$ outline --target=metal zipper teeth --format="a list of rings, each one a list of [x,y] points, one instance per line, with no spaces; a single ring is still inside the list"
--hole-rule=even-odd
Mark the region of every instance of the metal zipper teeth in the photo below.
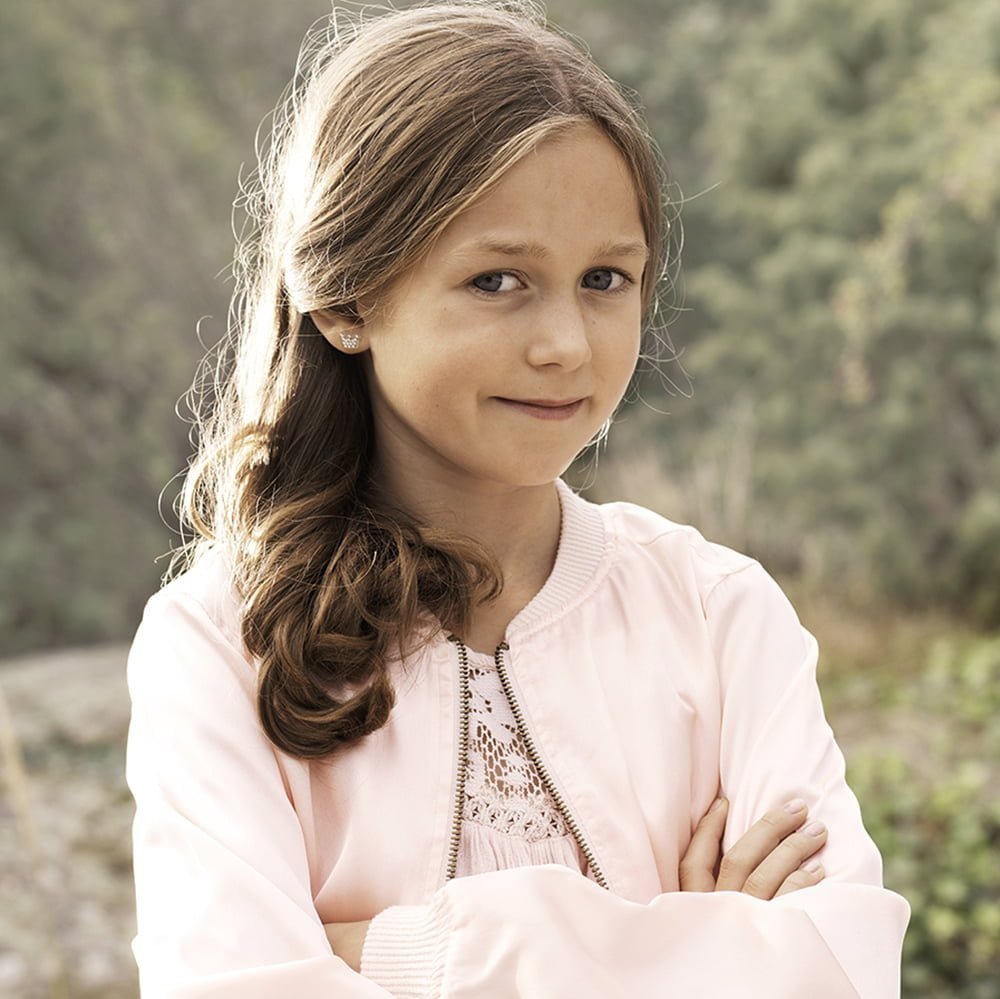
[[[500,679],[528,753],[538,772],[544,786],[554,801],[584,854],[596,882],[605,889],[610,889],[606,878],[598,865],[591,849],[582,836],[579,826],[566,805],[565,800],[542,763],[531,735],[524,721],[520,706],[514,695],[501,652],[509,650],[509,644],[503,640],[495,649],[494,658]],[[464,647],[459,642],[459,647],[464,651]]]
[[[459,745],[453,817],[447,868],[445,878],[446,882],[455,877],[459,851],[466,779],[468,767],[469,664],[465,646],[456,636],[448,636],[457,645],[459,658],[459,711],[460,715],[459,732]]]

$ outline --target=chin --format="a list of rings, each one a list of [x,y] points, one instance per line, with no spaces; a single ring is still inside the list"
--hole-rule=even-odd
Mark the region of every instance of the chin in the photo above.
[[[512,446],[511,441],[504,442],[478,456],[474,464],[463,463],[468,473],[485,481],[491,481],[511,488],[537,488],[551,483],[562,475],[573,463],[586,446],[589,437],[575,449],[565,448],[532,449],[529,445],[519,448]]]
[[[526,467],[524,463],[515,466],[510,469],[510,474],[502,477],[502,481],[512,486],[523,488],[538,488],[549,484],[559,477],[572,465],[572,458],[562,463],[553,463],[549,465]]]

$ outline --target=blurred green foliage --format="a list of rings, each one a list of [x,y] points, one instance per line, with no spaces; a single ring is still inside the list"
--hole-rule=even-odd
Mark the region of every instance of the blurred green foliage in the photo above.
[[[925,666],[882,687],[879,713],[882,736],[873,735],[864,749],[852,753],[847,777],[860,800],[867,827],[883,853],[885,884],[907,897],[913,912],[904,947],[903,995],[909,997],[951,996],[984,999],[1000,994],[1000,797],[996,765],[1000,755],[1000,637],[974,640],[941,639],[930,648]],[[839,688],[835,699],[857,702],[872,691],[866,677],[859,675]]]
[[[231,258],[230,210],[240,163],[251,158],[253,132],[291,73],[304,26],[323,11],[316,5],[242,2],[238,11],[218,0],[195,4],[173,0],[36,3],[8,0],[0,14],[0,88],[5,96],[0,142],[0,292],[4,305],[0,345],[0,565],[0,653],[129,636],[165,565],[153,561],[174,544],[170,482],[188,456],[187,429],[173,412],[202,352],[196,331],[200,318],[205,341],[217,341],[224,329],[229,290],[217,277]],[[166,487],[162,521],[157,496]]]
[[[587,42],[597,59],[640,96],[685,201],[684,306],[670,332],[696,387],[691,398],[668,397],[644,383],[650,406],[626,409],[605,465],[644,447],[655,456],[657,482],[631,496],[761,558],[770,568],[912,605],[946,604],[984,624],[1000,619],[1000,225],[1000,7],[992,0],[670,0],[550,0],[550,17]],[[197,357],[225,330],[232,242],[228,219],[239,175],[253,164],[252,136],[291,74],[303,29],[330,8],[317,0],[244,0],[236,10],[230,0],[38,4],[10,0],[0,33],[0,86],[7,97],[0,139],[0,292],[5,303],[0,364],[0,652],[127,636],[165,564],[153,560],[173,545],[171,504],[190,446],[173,406],[188,387]],[[685,374],[665,360],[661,372],[683,388]]]
[[[661,478],[678,485],[663,497],[675,519],[689,519],[717,538],[751,550],[776,570],[805,574],[866,599],[877,593],[912,606],[945,605],[985,625],[1000,621],[1000,24],[1000,5],[990,0],[772,0],[768,3],[675,3],[664,13],[619,18],[622,6],[591,2],[579,33],[615,39],[594,50],[645,97],[656,133],[685,195],[684,308],[671,333],[695,384],[691,402],[645,393],[671,419],[640,408],[611,437],[634,451],[655,441]]]

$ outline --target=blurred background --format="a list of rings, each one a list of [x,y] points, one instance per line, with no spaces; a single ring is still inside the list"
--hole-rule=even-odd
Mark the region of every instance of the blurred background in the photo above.
[[[1000,997],[1000,224],[1000,3],[983,0],[550,0],[549,17],[584,41],[609,73],[639,94],[669,167],[684,226],[683,267],[663,361],[613,428],[608,447],[573,470],[592,500],[632,499],[757,557],[780,580],[821,647],[820,685],[869,829],[884,854],[886,883],[914,906],[904,959],[904,996]],[[135,997],[129,795],[124,783],[125,649],[176,539],[171,504],[189,454],[188,427],[174,411],[204,350],[225,333],[236,182],[254,166],[253,135],[291,75],[302,34],[330,6],[320,0],[60,0],[5,0],[0,16],[0,295],[0,736],[5,790],[0,806],[0,995],[15,997]]]

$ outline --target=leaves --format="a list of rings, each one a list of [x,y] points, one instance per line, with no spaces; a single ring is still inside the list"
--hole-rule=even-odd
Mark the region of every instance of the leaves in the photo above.
[[[186,461],[188,428],[173,413],[202,351],[195,328],[204,315],[201,333],[211,342],[224,333],[230,290],[218,279],[233,254],[229,215],[240,162],[251,156],[253,131],[291,72],[300,35],[319,11],[250,3],[241,7],[239,32],[232,32],[227,5],[133,4],[120,0],[95,5],[73,0],[57,7],[16,0],[4,8],[4,29],[0,34],[0,83],[10,98],[0,146],[5,165],[0,184],[5,223],[0,232],[0,287],[5,305],[0,357],[0,487],[6,530],[0,538],[0,625],[4,652],[128,635],[162,570],[153,559],[173,545],[170,491],[160,512],[156,498]]]
[[[672,331],[694,383],[694,398],[671,405],[672,421],[639,416],[614,437],[629,452],[651,442],[669,480],[693,480],[715,438],[731,436],[731,400],[739,395],[753,416],[755,446],[745,492],[754,498],[743,525],[733,531],[720,517],[718,540],[747,545],[769,565],[807,572],[828,584],[872,591],[917,606],[943,602],[984,625],[1000,621],[995,505],[1000,434],[1000,224],[1000,8],[988,0],[884,0],[862,5],[845,0],[776,0],[735,27],[724,4],[677,5],[663,19],[658,57],[642,67],[639,92],[667,78],[675,88],[653,112],[682,189],[709,192],[684,205],[686,303]],[[669,102],[688,99],[692,86],[677,79],[678,65],[696,74],[702,116],[696,122],[672,115]],[[696,40],[711,64],[691,58],[692,26],[719,11],[714,41]],[[700,509],[682,501],[667,515],[699,524]],[[645,393],[659,410],[668,400]]]
[[[879,724],[885,730],[909,729],[920,752],[906,752],[875,737],[849,755],[848,780],[860,800],[867,828],[883,852],[886,884],[908,898],[913,912],[904,947],[903,995],[988,995],[995,986],[1000,947],[998,931],[1000,882],[995,853],[1000,842],[1000,801],[994,776],[1000,747],[1000,638],[940,639],[929,651],[925,666],[897,679],[896,708],[881,707]],[[859,703],[848,684],[831,700],[846,712],[849,701]]]

